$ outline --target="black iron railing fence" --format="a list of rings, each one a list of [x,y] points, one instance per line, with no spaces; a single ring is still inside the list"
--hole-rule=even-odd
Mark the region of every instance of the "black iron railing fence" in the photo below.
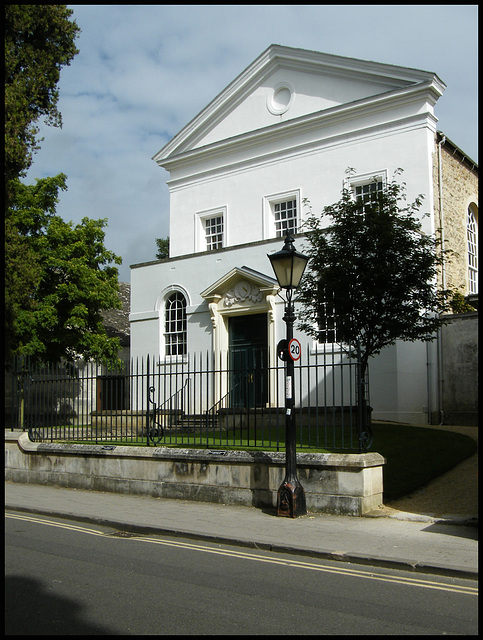
[[[216,358],[212,353],[198,354],[162,361],[152,356],[124,362],[110,369],[90,363],[33,366],[27,358],[14,360],[6,375],[6,428],[27,430],[32,440],[56,440],[126,443],[165,446],[235,447],[240,446],[283,450],[285,434],[284,396],[285,390],[285,367],[282,361],[268,361],[268,353],[234,357],[228,352]],[[295,365],[297,447],[324,450],[364,450],[370,447],[370,404],[360,398],[367,397],[367,382],[360,379],[360,362],[355,356],[329,345],[319,352],[308,351]]]

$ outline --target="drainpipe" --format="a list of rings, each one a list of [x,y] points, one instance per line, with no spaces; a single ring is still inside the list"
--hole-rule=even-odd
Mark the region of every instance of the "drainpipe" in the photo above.
[[[445,247],[444,224],[443,198],[442,181],[442,174],[441,151],[442,146],[446,143],[446,136],[443,135],[442,138],[438,144],[438,172],[439,194],[439,205],[440,219],[441,239],[442,261],[442,288],[446,290],[446,277],[445,262],[444,251]]]
[[[429,343],[430,342],[426,342],[426,355],[427,377],[427,404],[428,402],[427,411],[427,420],[429,425],[433,424],[432,423],[432,403],[431,380],[432,376],[431,365],[431,359]]]
[[[443,290],[446,289],[446,278],[445,257],[444,253],[445,247],[444,222],[443,197],[442,180],[442,172],[441,149],[446,141],[446,136],[444,134],[438,144],[438,172],[439,194],[439,208],[440,218],[441,240],[442,260],[442,286]],[[443,362],[442,343],[442,336],[441,327],[438,330],[438,370],[439,402],[440,424],[444,425],[443,394],[443,375],[442,366]]]

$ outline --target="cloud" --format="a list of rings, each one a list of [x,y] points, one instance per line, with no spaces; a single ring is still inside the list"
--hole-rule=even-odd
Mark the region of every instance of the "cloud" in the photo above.
[[[155,238],[168,235],[169,198],[166,172],[155,165],[152,156],[272,43],[428,70],[436,72],[449,87],[435,109],[443,131],[476,161],[477,5],[369,5],[72,5],[73,15],[82,31],[77,43],[80,52],[61,73],[59,106],[64,122],[62,130],[41,127],[45,139],[29,173],[29,179],[65,172],[68,176],[68,191],[62,194],[57,212],[66,220],[80,221],[81,217],[108,218],[106,245],[125,260],[119,277],[129,282],[129,264],[153,260],[156,252]]]

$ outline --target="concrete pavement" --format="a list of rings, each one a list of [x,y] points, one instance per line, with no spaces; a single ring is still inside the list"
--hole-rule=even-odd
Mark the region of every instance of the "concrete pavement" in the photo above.
[[[466,518],[448,520],[395,512],[389,515],[384,510],[372,513],[373,517],[332,516],[323,514],[310,514],[294,519],[277,517],[273,511],[238,506],[61,488],[50,486],[5,482],[5,506],[7,510],[14,510],[72,519],[105,525],[142,534],[168,534],[269,550],[297,553],[343,561],[463,577],[478,578],[478,529],[476,523]]]

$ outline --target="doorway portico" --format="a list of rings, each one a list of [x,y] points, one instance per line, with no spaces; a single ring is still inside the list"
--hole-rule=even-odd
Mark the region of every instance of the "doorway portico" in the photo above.
[[[208,302],[212,324],[212,345],[216,366],[226,370],[234,367],[251,369],[259,367],[272,372],[277,363],[274,308],[275,298],[279,291],[279,286],[275,279],[244,266],[234,268],[202,292],[201,296]],[[244,392],[247,397],[237,396],[238,402],[261,403],[275,406],[276,400],[274,391],[275,385],[271,383],[269,375],[266,371],[266,379],[252,377],[251,381],[256,387],[252,391]],[[234,382],[229,376],[217,377],[216,395],[221,398],[227,394]],[[242,321],[245,316],[247,321]]]

